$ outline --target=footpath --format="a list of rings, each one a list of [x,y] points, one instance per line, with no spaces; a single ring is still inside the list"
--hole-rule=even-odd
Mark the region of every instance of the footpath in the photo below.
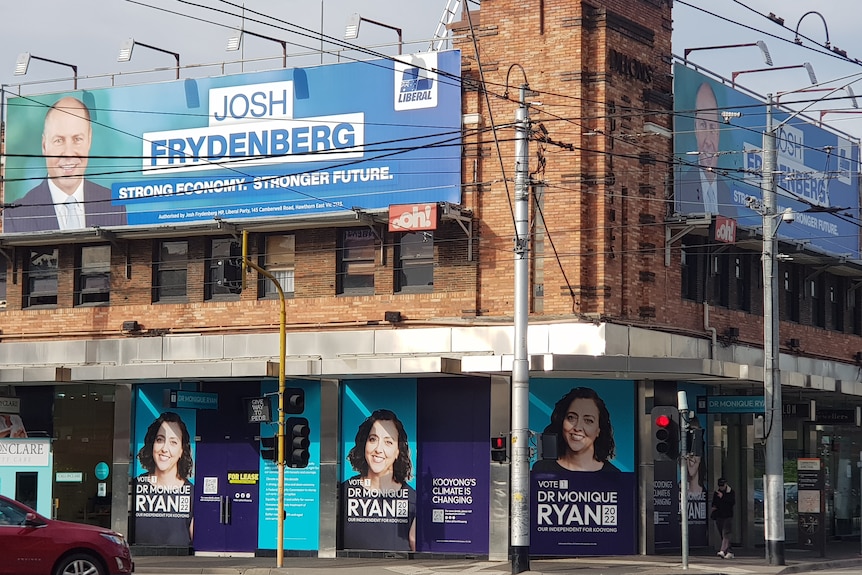
[[[831,542],[826,555],[822,558],[819,553],[788,548],[785,552],[785,566],[769,565],[762,550],[739,550],[733,559],[724,559],[706,551],[694,551],[689,555],[687,569],[683,568],[681,555],[666,555],[568,558],[562,559],[531,559],[529,575],[576,573],[612,575],[744,575],[752,574],[785,575],[856,568],[862,573],[862,558],[859,541]],[[408,558],[371,558],[341,557],[328,559],[284,556],[283,568],[277,568],[276,557],[135,556],[135,572],[141,574],[182,575],[186,574],[265,575],[323,575],[333,573],[341,575],[455,575],[463,573],[482,575],[507,575],[511,573],[510,563],[470,559]]]

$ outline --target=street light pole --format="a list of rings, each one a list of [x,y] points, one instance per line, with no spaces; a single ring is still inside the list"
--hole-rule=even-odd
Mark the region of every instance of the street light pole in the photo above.
[[[784,523],[782,398],[779,365],[779,341],[778,288],[775,275],[777,256],[776,186],[775,175],[777,167],[776,144],[776,135],[773,123],[773,103],[772,94],[768,94],[766,129],[763,136],[762,211],[763,233],[762,259],[763,273],[764,320],[764,390],[766,443],[765,466],[767,479],[765,489],[765,535],[767,560],[770,565],[785,565],[785,534]]]

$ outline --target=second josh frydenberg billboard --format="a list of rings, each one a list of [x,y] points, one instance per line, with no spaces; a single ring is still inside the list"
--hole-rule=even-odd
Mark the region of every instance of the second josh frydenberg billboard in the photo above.
[[[359,62],[48,95],[8,99],[6,203],[17,206],[4,211],[4,231],[23,232],[94,227],[131,226],[315,214],[358,208],[374,211],[395,204],[427,202],[460,202],[460,52],[448,51],[403,56],[395,60]]]
[[[751,207],[762,199],[763,167],[763,136],[766,129],[766,104],[715,79],[678,63],[674,67],[675,157],[678,164],[675,173],[675,211],[680,214],[710,213],[736,219],[741,227],[755,228],[762,225],[762,216]],[[776,134],[776,198],[778,214],[788,207],[795,212],[795,224],[780,227],[777,233],[781,238],[798,241],[825,253],[855,259],[859,257],[859,228],[855,221],[859,208],[859,144],[848,137],[818,126],[802,115],[775,106],[772,129]],[[724,123],[721,112],[731,112],[736,116]]]

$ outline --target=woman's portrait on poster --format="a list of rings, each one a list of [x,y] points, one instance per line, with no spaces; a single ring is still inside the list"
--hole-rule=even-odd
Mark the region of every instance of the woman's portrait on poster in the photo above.
[[[610,414],[605,403],[595,390],[585,387],[577,387],[572,389],[557,401],[551,414],[551,420],[543,433],[557,435],[557,458],[538,460],[533,467],[533,471],[546,472],[574,471],[579,472],[617,472],[621,471],[609,461],[614,458],[616,448]]]

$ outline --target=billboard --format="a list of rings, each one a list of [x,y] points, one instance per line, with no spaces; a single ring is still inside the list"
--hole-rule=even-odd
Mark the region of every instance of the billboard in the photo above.
[[[536,460],[531,467],[530,508],[531,523],[530,550],[534,555],[567,556],[623,555],[636,553],[637,520],[630,511],[637,508],[637,490],[635,448],[635,386],[631,380],[612,381],[531,378],[529,414],[530,428],[557,435],[557,458]]]
[[[461,110],[460,51],[446,51],[400,56],[395,61],[385,59],[94,90],[9,98],[7,107],[5,202],[16,206],[4,211],[4,232],[9,233],[99,227],[173,225],[222,219],[237,220],[385,209],[391,204],[434,202],[460,203],[460,122]]]
[[[736,219],[740,227],[755,228],[762,225],[762,217],[747,198],[761,201],[763,135],[766,129],[766,104],[727,85],[678,63],[674,67],[674,97],[675,211],[683,215],[709,213]],[[858,180],[859,146],[857,142],[816,126],[803,117],[773,108],[773,127],[776,133],[777,173],[777,212],[790,208],[796,213],[795,223],[778,227],[778,237],[787,240],[798,240],[827,254],[859,259],[859,228],[854,222],[860,206]],[[737,112],[741,114],[725,123],[720,112]]]

